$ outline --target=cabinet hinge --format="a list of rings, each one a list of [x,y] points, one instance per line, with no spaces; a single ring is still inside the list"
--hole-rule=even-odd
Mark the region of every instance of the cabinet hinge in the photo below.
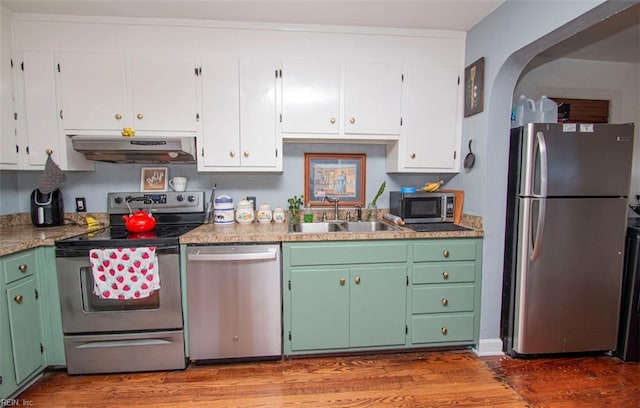
[[[10,60],[10,67],[13,68],[14,66],[13,60],[11,58]]]
[[[200,76],[202,72],[202,71],[201,67],[197,67],[194,69],[195,73],[196,76]]]
[[[401,116],[400,121],[400,126],[404,125],[403,124],[403,119]]]
[[[16,112],[14,112],[14,120],[16,120],[17,122],[18,117],[18,113]]]
[[[39,299],[39,293],[37,289],[35,289],[35,298],[36,300]]]
[[[26,154],[30,154],[29,147],[30,146],[26,146],[26,150],[25,148]]]
[[[16,144],[16,153],[19,153],[19,145]]]
[[[198,122],[200,118],[199,113],[196,113],[196,122]]]
[[[0,374],[0,385],[3,384],[3,378]]]
[[[44,351],[44,347],[42,343],[40,343],[40,352],[43,353]]]
[[[59,115],[60,119],[63,119],[63,112],[64,111],[60,110]]]
[[[291,280],[289,280],[288,283],[288,290],[292,290],[291,289],[292,284],[291,286]]]
[[[282,122],[282,118],[283,120],[282,114],[279,114],[279,120],[281,124]]]
[[[278,74],[278,70],[275,70],[275,78],[277,79],[279,77]]]
[[[455,160],[457,156],[457,151],[454,150],[453,155],[453,159]]]
[[[406,286],[409,286],[409,278],[410,277],[406,276]]]
[[[61,71],[61,67],[59,63],[57,65],[57,70],[59,74]]]
[[[458,76],[457,80],[457,84],[460,85],[460,76]]]
[[[202,146],[201,151],[201,156],[204,157],[204,149]]]
[[[276,159],[278,156],[278,150],[276,147],[275,154]]]
[[[292,335],[290,330],[288,333],[288,338],[290,342],[292,339]]]
[[[408,334],[408,325],[405,325],[405,334]]]
[[[24,62],[21,62],[21,69],[24,73]]]
[[[405,81],[404,80],[404,74],[402,74],[401,77],[401,82]]]

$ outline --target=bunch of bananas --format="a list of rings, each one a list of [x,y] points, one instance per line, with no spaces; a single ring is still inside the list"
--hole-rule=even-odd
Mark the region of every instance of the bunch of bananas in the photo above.
[[[444,182],[445,181],[441,180],[437,182],[430,182],[426,184],[422,188],[423,191],[426,192],[433,192],[437,191]]]

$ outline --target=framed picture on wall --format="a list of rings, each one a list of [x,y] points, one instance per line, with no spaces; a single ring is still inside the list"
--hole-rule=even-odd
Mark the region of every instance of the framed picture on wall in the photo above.
[[[324,197],[339,198],[339,206],[365,206],[366,154],[329,154],[305,153],[305,161],[304,194],[309,204],[314,205],[324,205],[329,206],[334,204],[327,201],[323,202]]]
[[[154,168],[143,167],[141,170],[141,192],[158,192],[167,191],[168,185],[168,167],[152,167]]]
[[[464,104],[464,117],[472,116],[483,111],[484,89],[484,56],[465,68],[465,81]]]

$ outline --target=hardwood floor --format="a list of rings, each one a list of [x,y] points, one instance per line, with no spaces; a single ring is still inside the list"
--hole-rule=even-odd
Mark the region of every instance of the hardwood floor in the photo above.
[[[167,406],[238,407],[447,407],[640,407],[640,363],[624,363],[614,357],[603,357],[523,360],[500,356],[479,358],[469,351],[431,352],[333,357],[304,358],[273,362],[245,363],[191,366],[183,371],[125,374],[69,376],[63,371],[53,371],[17,398],[35,407],[163,407]]]

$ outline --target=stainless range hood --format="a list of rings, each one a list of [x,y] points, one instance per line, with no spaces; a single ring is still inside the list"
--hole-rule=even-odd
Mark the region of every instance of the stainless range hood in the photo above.
[[[78,152],[83,153],[88,160],[116,163],[196,163],[196,137],[138,137],[128,138],[117,136],[98,136],[72,135],[71,140],[73,149]]]

